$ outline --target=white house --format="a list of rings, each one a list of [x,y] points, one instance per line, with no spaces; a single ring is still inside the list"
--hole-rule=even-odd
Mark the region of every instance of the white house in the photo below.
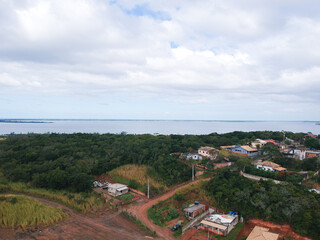
[[[116,184],[110,184],[108,187],[108,193],[113,196],[119,196],[124,194],[128,192],[129,190],[129,188],[125,185],[118,183],[114,183]]]
[[[286,171],[286,168],[281,167],[280,165],[270,161],[264,161],[262,162],[261,160],[257,162],[256,161],[255,165],[257,169],[261,169],[261,170],[274,172],[275,171],[279,172],[284,171]]]
[[[219,151],[216,149],[212,147],[200,147],[198,150],[198,154],[199,154],[212,160],[215,160],[219,154]]]
[[[210,231],[216,234],[221,235],[227,235],[235,226],[238,222],[238,215],[227,215],[217,214],[213,214],[211,215],[210,215],[200,222],[200,227],[198,228],[208,231]]]

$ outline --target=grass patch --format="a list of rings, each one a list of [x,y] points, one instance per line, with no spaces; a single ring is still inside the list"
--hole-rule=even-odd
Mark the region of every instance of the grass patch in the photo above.
[[[201,181],[194,184],[192,184],[184,188],[178,190],[176,193],[177,196],[180,196],[187,200],[187,201],[191,203],[195,201],[199,201],[204,202],[208,204],[210,204],[214,202],[214,198],[208,194],[207,190],[205,188],[206,181]]]
[[[128,164],[119,167],[109,172],[109,174],[115,181],[128,185],[131,187],[143,192],[146,193],[148,180],[149,178],[150,188],[151,189],[158,189],[159,192],[163,192],[167,190],[168,188],[165,184],[161,182],[156,180],[148,175],[148,168],[151,168],[150,167],[143,165]]]
[[[181,213],[179,207],[176,206],[175,202],[178,202],[171,197],[164,201],[161,201],[157,204],[148,209],[147,213],[149,218],[153,220],[153,223],[162,227],[166,225],[166,223],[178,217],[179,217],[180,213]]]
[[[8,196],[0,195],[0,226],[4,227],[17,228],[21,227],[21,228],[25,229],[29,227],[33,227],[41,225],[49,225],[57,222],[61,220],[67,216],[61,209],[57,209],[37,201],[29,197],[16,195]]]
[[[71,193],[66,191],[60,190],[48,190],[40,188],[32,188],[29,184],[21,183],[10,183],[6,184],[0,184],[0,192],[15,193],[21,193],[38,197],[46,198],[46,199],[58,202],[75,210],[81,212],[85,212],[94,211],[102,208],[105,206],[105,202],[103,198],[98,194],[94,192],[88,193]]]
[[[135,197],[131,194],[129,193],[126,193],[126,194],[119,196],[116,198],[127,203],[128,203],[131,201],[129,200]]]
[[[151,234],[151,235],[156,236],[156,232],[154,231],[152,231],[145,225],[139,220],[134,216],[133,216],[126,211],[122,211],[121,214],[125,216],[131,220],[137,223],[140,227],[144,229]]]

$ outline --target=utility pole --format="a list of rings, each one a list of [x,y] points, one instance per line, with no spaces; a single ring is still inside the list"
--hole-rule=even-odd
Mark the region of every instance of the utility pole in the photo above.
[[[194,164],[192,164],[192,181],[194,181]]]
[[[148,189],[147,196],[149,200],[149,177],[148,179]]]

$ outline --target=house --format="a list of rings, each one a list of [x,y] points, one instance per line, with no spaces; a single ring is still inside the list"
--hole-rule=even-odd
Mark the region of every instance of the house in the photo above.
[[[256,157],[260,155],[260,152],[255,148],[253,148],[247,145],[241,145],[243,146],[236,145],[232,145],[234,146],[220,146],[221,149],[232,151],[234,153],[251,157],[251,158]]]
[[[220,148],[224,150],[229,150],[230,151],[236,146],[233,145],[229,145],[231,146],[220,146]]]
[[[274,233],[270,232],[269,233],[269,228],[259,227],[261,226],[255,226],[253,230],[251,232],[247,238],[247,240],[277,240],[279,238],[279,234]]]
[[[198,204],[200,203],[196,201],[194,204],[188,205],[190,206],[184,209],[185,216],[189,219],[193,219],[200,214],[204,212],[205,212],[206,208],[206,206],[202,204]]]
[[[287,149],[283,149],[285,150],[281,151],[286,157],[300,159],[298,160],[302,160],[306,158],[316,157],[320,157],[320,151],[318,150],[311,150],[303,148],[299,149],[291,148]]]
[[[254,148],[257,148],[258,145],[260,149],[261,148],[267,143],[267,141],[259,139],[254,140],[256,141],[251,142],[251,146]]]
[[[309,189],[310,192],[314,192],[318,194],[320,194],[320,189],[316,189],[312,188],[314,189]]]
[[[192,160],[190,159],[195,160],[201,160],[202,158],[203,157],[197,154],[193,154],[189,153],[186,157],[186,160]]]
[[[254,164],[258,170],[259,169],[266,171],[277,172],[279,172],[286,171],[287,169],[280,166],[280,165],[270,161],[264,161],[262,162],[261,160],[254,163]]]
[[[219,153],[220,152],[216,149],[212,147],[200,147],[198,150],[198,154],[199,154],[212,160],[214,160],[218,157]]]
[[[308,138],[317,138],[317,136],[311,133],[307,133],[309,134],[305,135],[303,139],[306,140]]]
[[[234,214],[225,215],[219,214],[214,214],[210,215],[200,222],[199,230],[200,229],[207,230],[219,235],[226,235],[230,233],[230,232],[235,226],[238,222],[238,215]]]
[[[258,150],[247,145],[242,145],[244,146],[234,146],[231,151],[238,154],[248,156],[252,158],[255,157],[259,156],[259,152]]]
[[[263,140],[267,143],[271,143],[277,146],[279,146],[279,143],[274,140],[270,139],[268,140]]]
[[[128,186],[118,183],[114,183],[116,184],[110,184],[108,187],[108,193],[113,196],[119,196],[124,194],[128,192],[129,190]]]

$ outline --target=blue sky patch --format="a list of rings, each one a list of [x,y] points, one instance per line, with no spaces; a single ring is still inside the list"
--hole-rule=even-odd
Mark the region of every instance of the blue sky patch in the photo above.
[[[164,21],[169,20],[171,20],[171,18],[169,14],[165,12],[161,11],[155,11],[149,8],[148,4],[137,4],[139,5],[135,5],[132,9],[125,9],[121,6],[119,6],[126,14],[140,17],[141,16],[145,16],[149,17],[153,19]],[[116,1],[112,1],[109,3],[113,5],[116,4],[118,3]]]

